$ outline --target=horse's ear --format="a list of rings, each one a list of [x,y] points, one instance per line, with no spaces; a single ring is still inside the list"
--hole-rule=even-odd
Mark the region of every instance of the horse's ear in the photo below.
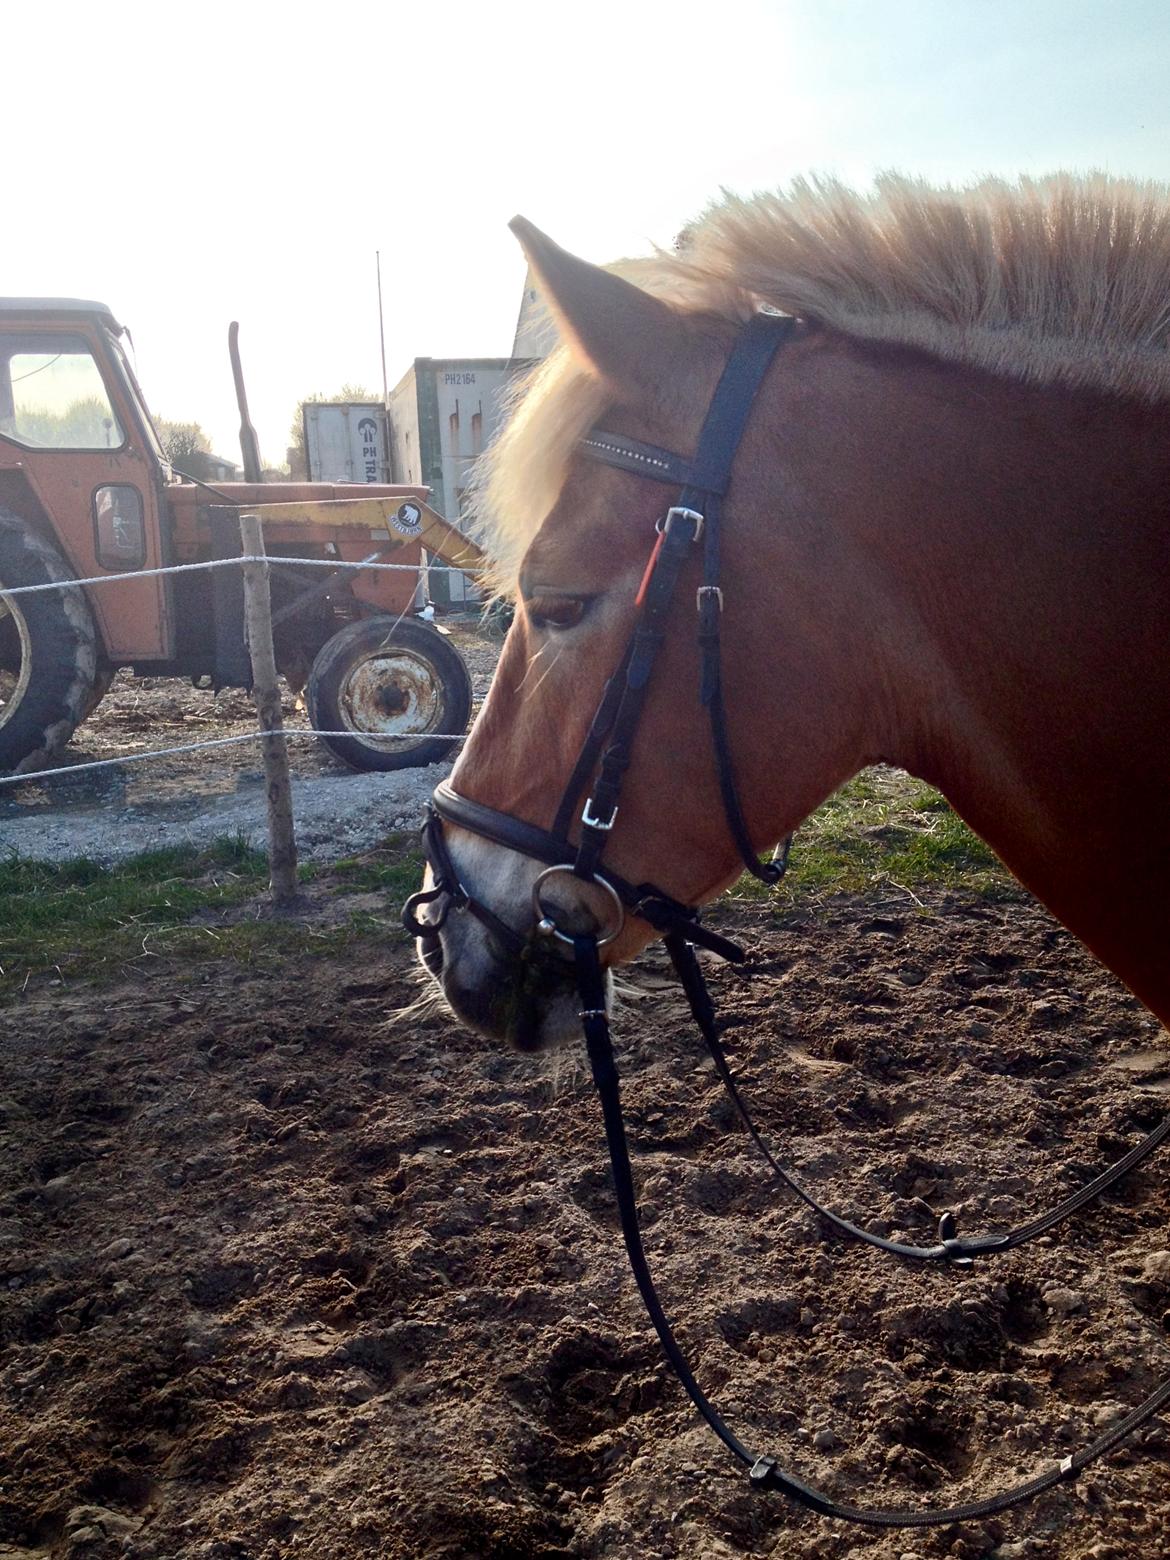
[[[542,289],[544,300],[562,336],[572,350],[587,359],[597,373],[616,388],[640,382],[653,355],[651,345],[671,323],[672,313],[664,303],[613,273],[570,254],[524,218],[517,216],[509,222]]]

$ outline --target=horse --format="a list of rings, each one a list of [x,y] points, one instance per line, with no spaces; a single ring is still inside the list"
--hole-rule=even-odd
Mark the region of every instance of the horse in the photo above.
[[[1170,1020],[1170,655],[1170,195],[1162,186],[1060,175],[953,191],[890,176],[864,197],[828,180],[714,206],[672,254],[608,269],[570,255],[522,218],[512,223],[561,336],[489,455],[482,499],[499,586],[516,608],[494,683],[450,781],[456,793],[547,832],[633,625],[655,524],[674,499],[652,469],[598,463],[584,447],[599,421],[629,446],[692,452],[714,389],[745,323],[765,310],[795,324],[755,393],[723,503],[719,625],[727,737],[749,845],[764,851],[864,766],[884,762],[929,781],[1048,908],[1163,1021]],[[438,914],[418,926],[420,956],[457,1015],[486,1034],[537,1050],[577,1033],[579,1002],[567,957],[536,957],[543,904],[570,933],[607,922],[604,883],[562,873],[534,909],[533,888],[546,863],[448,818],[441,834],[459,880],[487,915]],[[703,906],[735,881],[743,868],[721,805],[720,767],[697,714],[701,656],[692,622],[701,566],[695,549],[682,568],[605,845],[607,869],[635,885],[650,877],[681,905]],[[607,971],[634,957],[657,929],[632,912],[601,951]]]
[[[669,1326],[643,1250],[609,1022],[613,970],[660,933],[719,1075],[773,1173],[841,1233],[906,1259],[962,1264],[1030,1241],[1095,1197],[1170,1135],[1170,1120],[1049,1214],[1011,1231],[962,1239],[949,1212],[932,1247],[884,1238],[822,1208],[772,1155],[754,1127],[728,1065],[694,945],[736,958],[742,951],[700,923],[696,911],[747,870],[775,882],[787,847],[766,866],[758,858],[859,769],[881,761],[935,785],[1023,882],[1164,1021],[1170,1018],[1170,740],[1170,658],[1165,654],[1170,575],[1170,190],[1107,179],[1059,177],[952,192],[891,177],[867,200],[831,182],[714,208],[670,254],[623,274],[574,258],[521,218],[513,224],[562,336],[491,455],[485,493],[499,578],[516,610],[491,692],[449,782],[437,787],[423,835],[428,877],[403,911],[422,960],[457,1013],[486,1033],[537,1050],[582,1029],[600,1101],[624,1243],[651,1323],[695,1407],[760,1488],[776,1490],[823,1515],[878,1527],[927,1527],[1002,1512],[1077,1474],[1170,1403],[1170,1380],[1090,1444],[1024,1484],[944,1510],[851,1507],[747,1447],[706,1397]]]

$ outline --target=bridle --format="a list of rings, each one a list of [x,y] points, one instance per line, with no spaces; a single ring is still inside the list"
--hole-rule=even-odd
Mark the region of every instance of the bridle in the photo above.
[[[599,463],[677,487],[680,495],[660,521],[638,597],[638,613],[631,639],[603,694],[549,831],[458,794],[445,780],[434,791],[423,828],[423,849],[432,871],[432,886],[409,898],[402,913],[407,931],[418,938],[435,938],[452,912],[470,912],[507,953],[522,960],[547,957],[550,943],[571,947],[583,1029],[602,1112],[625,1245],[639,1291],[665,1352],[696,1408],[722,1442],[748,1467],[752,1487],[776,1490],[824,1515],[881,1528],[925,1527],[986,1518],[1076,1477],[1087,1465],[1117,1446],[1170,1402],[1170,1378],[1131,1413],[1056,1467],[998,1494],[944,1510],[871,1509],[843,1505],[742,1444],[703,1393],[678,1345],[656,1293],[642,1243],[607,1010],[606,981],[599,950],[618,936],[627,914],[640,917],[660,933],[714,1065],[753,1142],[781,1183],[842,1234],[906,1259],[969,1267],[975,1258],[1013,1249],[1043,1234],[1105,1191],[1170,1135],[1170,1116],[1125,1156],[1046,1214],[1008,1232],[960,1238],[951,1212],[941,1217],[938,1242],[926,1247],[883,1238],[823,1207],[775,1158],[753,1123],[719,1040],[717,1018],[694,948],[703,948],[733,962],[744,961],[744,949],[701,924],[697,911],[650,883],[632,884],[602,864],[670,607],[684,566],[701,545],[702,581],[697,590],[700,705],[707,711],[721,798],[728,829],[747,871],[768,885],[779,882],[787,863],[789,839],[763,864],[752,844],[741,808],[726,724],[721,675],[721,506],[731,484],[732,466],[758,390],[778,349],[803,329],[799,320],[759,312],[738,337],[713,395],[693,460],[614,432],[594,431],[580,442],[582,453]],[[522,933],[466,890],[443,836],[448,823],[545,864],[533,887],[533,927]],[[613,926],[583,934],[561,928],[545,901],[545,884],[560,874],[597,887],[613,911]],[[568,838],[578,804],[588,788],[575,845]],[[419,920],[422,905],[433,906],[433,920]]]
[[[730,469],[758,389],[778,348],[800,325],[790,317],[758,314],[741,335],[716,389],[693,461],[618,434],[596,431],[581,441],[581,452],[600,463],[681,486],[679,499],[656,524],[655,540],[638,595],[638,615],[629,644],[608,682],[548,832],[458,794],[446,781],[436,788],[424,827],[424,848],[434,876],[433,888],[411,898],[404,913],[408,930],[418,935],[415,907],[438,900],[440,921],[427,923],[424,934],[434,934],[451,909],[468,910],[512,953],[521,953],[529,942],[463,888],[441,837],[444,820],[546,864],[534,890],[536,920],[546,936],[570,945],[574,940],[545,915],[539,892],[551,875],[570,872],[581,881],[601,884],[619,910],[614,925],[601,940],[603,945],[618,936],[626,912],[645,920],[663,935],[684,930],[689,941],[736,962],[745,956],[735,944],[699,924],[696,911],[650,883],[632,885],[599,864],[617,816],[620,793],[679,576],[701,541],[704,578],[696,593],[701,657],[700,698],[709,716],[723,806],[731,834],[746,870],[770,886],[781,879],[787,859],[788,841],[763,865],[752,845],[739,801],[727,732],[720,672],[720,503],[730,484]],[[580,813],[580,840],[575,847],[568,839],[577,805],[588,786],[590,793]]]

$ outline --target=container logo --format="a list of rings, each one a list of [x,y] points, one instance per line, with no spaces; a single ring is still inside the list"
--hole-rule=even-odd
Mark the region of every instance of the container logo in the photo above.
[[[362,417],[357,425],[363,476],[363,480],[368,483],[378,482],[380,449],[379,451],[378,424],[373,417]]]
[[[419,534],[422,528],[422,510],[417,504],[406,502],[401,505],[392,518],[393,527],[402,534],[410,536],[415,536]]]

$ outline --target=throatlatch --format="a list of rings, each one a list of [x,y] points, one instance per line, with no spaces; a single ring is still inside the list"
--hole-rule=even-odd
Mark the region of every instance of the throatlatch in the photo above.
[[[959,1237],[952,1214],[942,1216],[937,1242],[930,1246],[879,1237],[824,1207],[787,1172],[764,1142],[746,1107],[718,1037],[718,1020],[694,948],[700,946],[732,962],[743,961],[743,949],[702,925],[697,911],[648,883],[633,885],[600,863],[618,814],[621,790],[667,618],[684,567],[702,543],[702,583],[696,588],[701,704],[708,711],[714,759],[729,832],[749,873],[772,885],[783,876],[789,849],[788,839],[762,864],[751,842],[739,800],[723,702],[720,631],[724,600],[720,581],[721,502],[730,485],[731,469],[756,394],[779,346],[800,329],[799,321],[760,313],[744,329],[717,385],[693,460],[622,435],[597,430],[580,443],[589,458],[682,489],[659,525],[638,598],[638,614],[630,644],[609,680],[549,832],[458,794],[446,781],[435,789],[423,831],[423,849],[432,869],[433,887],[411,896],[402,913],[405,926],[416,937],[434,937],[453,909],[476,916],[504,951],[525,958],[533,946],[534,930],[513,928],[463,886],[442,834],[445,821],[546,864],[534,896],[535,935],[572,947],[586,1045],[600,1102],[624,1241],[638,1289],[670,1363],[704,1420],[729,1450],[748,1467],[752,1487],[775,1490],[823,1515],[879,1528],[922,1528],[991,1516],[1075,1477],[1170,1403],[1170,1378],[1132,1413],[1054,1468],[1007,1491],[947,1510],[861,1509],[837,1502],[783,1469],[776,1458],[750,1452],[706,1399],[672,1332],[656,1292],[641,1240],[599,949],[618,935],[625,912],[645,920],[661,935],[719,1077],[755,1146],[782,1183],[840,1234],[906,1259],[968,1268],[975,1258],[1010,1250],[1038,1237],[1109,1188],[1170,1135],[1170,1116],[1120,1160],[1057,1207],[1011,1232]],[[619,919],[615,929],[580,936],[557,926],[539,887],[550,873],[569,872],[611,895]],[[579,843],[569,841],[578,802],[589,788],[579,816]],[[433,906],[434,920],[420,921],[421,905]]]

